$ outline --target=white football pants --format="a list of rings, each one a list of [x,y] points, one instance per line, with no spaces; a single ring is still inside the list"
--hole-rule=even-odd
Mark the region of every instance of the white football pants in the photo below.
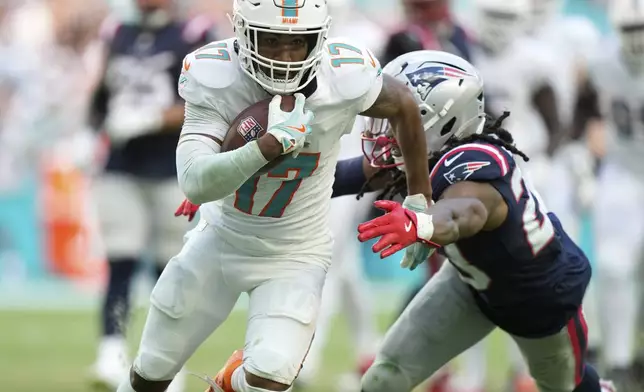
[[[170,260],[152,292],[150,309],[143,332],[138,353],[133,365],[138,374],[148,380],[169,380],[175,376],[194,352],[219,326],[228,316],[241,294],[245,292],[249,295],[248,321],[244,349],[244,370],[257,376],[287,385],[291,385],[299,372],[313,337],[326,270],[320,265],[328,265],[329,260],[320,260],[314,257],[280,258],[264,258],[243,256],[239,249],[222,241],[217,233],[218,229],[201,220],[197,227],[186,234],[186,242],[181,252]]]
[[[628,168],[621,167],[617,162],[611,162],[608,158],[601,169],[597,194],[594,206],[594,221],[595,237],[598,257],[597,280],[597,296],[601,312],[602,348],[604,358],[609,368],[623,368],[631,365],[633,361],[638,319],[637,315],[640,308],[639,275],[642,258],[642,248],[644,244],[644,182],[630,173]]]

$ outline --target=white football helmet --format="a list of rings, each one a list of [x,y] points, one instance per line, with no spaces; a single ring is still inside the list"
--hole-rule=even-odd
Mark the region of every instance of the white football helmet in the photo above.
[[[484,110],[483,81],[475,67],[465,60],[455,55],[446,52],[425,50],[412,52],[400,56],[391,62],[383,69],[384,73],[392,76],[404,83],[411,89],[418,104],[426,136],[427,147],[430,153],[439,151],[450,138],[462,138],[482,132],[486,116]],[[390,125],[386,119],[368,119],[368,128],[363,134],[363,152],[373,166],[380,167],[400,167],[403,161]]]
[[[477,24],[476,28],[479,40],[484,47],[494,52],[500,52],[507,48],[515,38],[523,35],[527,33],[531,26],[532,10],[532,0],[475,0],[474,4],[477,17]]]
[[[231,20],[239,47],[239,57],[241,66],[244,72],[268,91],[274,94],[290,94],[304,87],[314,79],[323,54],[323,45],[326,39],[331,19],[329,15],[326,0],[234,0]],[[310,36],[308,57],[303,61],[292,62],[276,61],[260,55],[256,44],[259,32],[266,32],[282,34],[293,34]],[[276,72],[282,75],[277,77]]]
[[[644,0],[611,0],[610,5],[610,13],[613,24],[620,37],[621,48],[624,59],[629,67],[634,71],[639,73],[644,71]]]

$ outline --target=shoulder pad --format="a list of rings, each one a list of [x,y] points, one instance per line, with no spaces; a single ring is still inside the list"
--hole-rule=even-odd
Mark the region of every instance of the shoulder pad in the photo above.
[[[586,64],[590,80],[593,84],[601,84],[606,75],[610,78],[610,74],[620,67],[615,65],[618,63],[619,44],[617,40],[611,37],[602,39],[597,47],[601,49],[595,51],[590,55]]]
[[[565,19],[565,27],[568,31],[568,33],[573,34],[577,37],[585,37],[591,39],[597,40],[601,39],[601,34],[598,28],[588,19],[584,17],[578,16],[567,16]]]
[[[204,93],[208,90],[213,90],[224,89],[234,84],[241,76],[241,70],[237,61],[237,57],[233,48],[233,39],[228,40],[213,42],[200,48],[186,56],[183,61],[182,70],[179,80],[179,94],[185,100],[195,104],[203,104],[205,99]]]
[[[508,175],[514,167],[515,163],[510,153],[500,147],[486,143],[468,143],[454,148],[443,155],[432,169],[430,176],[434,195],[437,198],[451,185],[461,181],[475,181],[486,182],[500,179]]]
[[[519,59],[524,66],[524,71],[522,75],[524,78],[524,83],[532,88],[544,83],[552,83],[556,76],[559,72],[561,67],[560,62],[557,56],[558,53],[550,46],[538,40],[531,37],[523,37],[518,43],[515,54],[515,59]],[[526,55],[531,56],[531,62],[523,62]]]
[[[566,17],[565,29],[565,33],[567,37],[569,47],[579,55],[587,58],[593,54],[596,50],[602,39],[601,33],[591,21],[586,18],[573,16]]]
[[[361,97],[368,93],[377,79],[382,77],[382,69],[379,62],[370,50],[363,45],[350,38],[334,38],[328,40],[325,44],[324,53],[321,65],[322,72],[329,78],[330,87],[334,94],[344,100],[353,100]]]

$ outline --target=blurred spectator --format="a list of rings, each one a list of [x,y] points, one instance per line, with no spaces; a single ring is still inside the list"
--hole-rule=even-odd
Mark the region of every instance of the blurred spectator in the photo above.
[[[102,337],[94,369],[95,381],[113,389],[126,377],[128,370],[127,352],[124,335],[128,320],[131,281],[142,258],[148,251],[160,274],[165,265],[181,248],[183,235],[188,227],[184,221],[173,217],[172,212],[183,198],[176,181],[175,152],[183,120],[183,104],[177,93],[177,82],[186,54],[212,40],[209,35],[212,25],[207,17],[196,17],[186,23],[179,21],[172,0],[137,0],[136,20],[130,23],[106,22],[101,32],[106,46],[105,72],[92,101],[92,117],[94,124],[111,142],[104,173],[96,180],[95,191],[100,223],[108,258],[109,276],[102,314]],[[183,377],[177,377],[168,391],[182,390]]]

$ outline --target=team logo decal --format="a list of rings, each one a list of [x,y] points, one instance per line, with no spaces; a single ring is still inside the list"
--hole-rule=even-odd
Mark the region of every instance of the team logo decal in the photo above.
[[[462,163],[456,166],[448,172],[444,174],[444,178],[451,184],[459,181],[463,181],[470,177],[473,173],[481,169],[486,166],[490,165],[490,162],[481,161],[477,162],[468,162]]]
[[[299,8],[301,8],[305,0],[274,0],[276,6],[281,7],[282,11],[281,20],[282,24],[297,24],[299,19]]]
[[[431,90],[441,83],[451,78],[461,78],[471,76],[466,72],[454,67],[441,65],[437,65],[433,66],[429,66],[417,69],[416,71],[405,74],[412,86],[417,88],[417,91],[424,101]]]
[[[237,131],[247,143],[257,138],[259,134],[263,129],[261,125],[252,117],[247,117],[241,121],[237,128]]]

